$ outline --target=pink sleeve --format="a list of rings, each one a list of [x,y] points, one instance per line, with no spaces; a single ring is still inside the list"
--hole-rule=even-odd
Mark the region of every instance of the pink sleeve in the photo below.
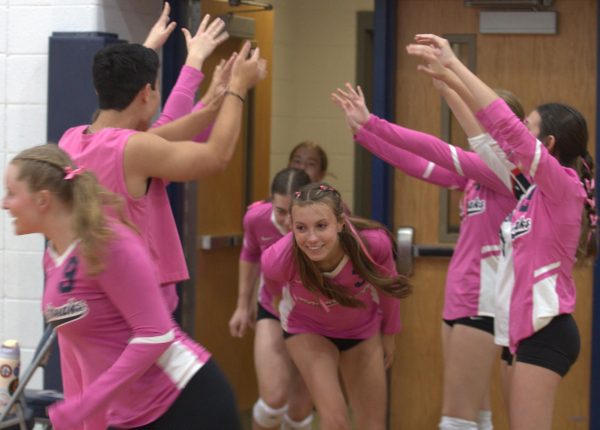
[[[498,99],[476,114],[479,121],[502,148],[507,155],[510,161],[516,165],[526,174],[530,176],[541,192],[554,202],[561,202],[566,194],[572,192],[573,179],[555,157],[551,155],[543,144],[531,134],[527,128],[514,114],[502,99]]]
[[[263,252],[261,258],[261,270],[265,287],[275,297],[282,295],[283,286],[293,278],[296,266],[293,255],[293,239],[292,232],[288,234],[272,245]]]
[[[152,124],[151,129],[163,125],[190,113],[194,104],[195,96],[199,86],[204,77],[202,72],[194,68],[184,65],[182,68],[178,78],[165,103],[159,118]]]
[[[260,263],[261,257],[261,250],[257,235],[252,223],[253,219],[252,205],[243,217],[243,231],[244,231],[242,248],[240,254],[240,260],[251,263]]]
[[[426,159],[389,143],[363,127],[359,130],[354,139],[361,144],[367,150],[383,160],[411,176],[442,187],[447,188],[464,190],[468,179],[465,177],[445,169]]]
[[[387,270],[387,274],[392,275],[397,275],[397,272],[392,249],[392,244],[386,233],[383,230],[379,229],[374,231],[367,231],[368,236],[367,239],[372,257],[379,266]],[[401,329],[400,306],[400,300],[378,290],[378,294],[382,313],[381,330],[382,334],[393,334],[398,333]]]
[[[450,171],[475,181],[493,190],[506,195],[512,194],[497,176],[478,155],[472,152],[466,151],[459,147],[447,143],[434,136],[402,127],[371,115],[368,121],[364,126],[367,130],[378,136],[390,144],[404,149],[420,156]]]
[[[121,238],[112,243],[107,253],[109,257],[104,270],[97,278],[101,289],[130,325],[132,334],[129,342],[115,363],[90,384],[80,396],[50,406],[49,415],[54,428],[67,430],[77,426],[94,413],[106,407],[116,393],[131,382],[141,377],[169,347],[174,340],[174,326],[161,295],[150,259],[141,242]]]

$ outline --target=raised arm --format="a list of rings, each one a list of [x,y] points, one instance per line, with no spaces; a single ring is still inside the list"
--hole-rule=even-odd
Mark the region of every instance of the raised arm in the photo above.
[[[160,16],[151,29],[144,42],[143,43],[144,46],[156,51],[160,50],[177,25],[175,21],[170,22],[170,3],[165,2]]]
[[[197,179],[217,173],[225,169],[234,152],[241,128],[244,99],[248,90],[254,86],[266,73],[266,64],[260,57],[258,47],[249,58],[250,43],[246,42],[234,63],[230,85],[211,134],[206,144],[198,145],[190,141],[174,144],[160,137],[145,133],[134,134],[129,140],[124,155],[127,188],[139,190],[140,183],[144,184],[147,178],[154,177],[172,181],[184,181]],[[204,108],[172,123],[189,120],[189,118],[203,113]]]
[[[525,126],[491,88],[482,81],[457,59],[447,40],[434,35],[416,35],[415,40],[424,45],[408,45],[407,50],[410,54],[415,55],[429,64],[433,55],[445,66],[458,77],[463,85],[453,87],[469,107],[476,114],[479,121],[502,148],[507,155],[509,160],[533,180],[544,194],[556,202],[560,202],[566,192],[570,189],[571,179],[569,175],[560,164],[557,159],[552,156],[540,141],[533,136]],[[419,66],[421,70],[427,73],[427,66]],[[453,86],[453,81],[448,81],[449,86]]]
[[[475,153],[465,151],[458,147],[450,145],[434,136],[392,124],[371,114],[365,122],[364,112],[360,115],[354,115],[349,121],[351,128],[363,127],[368,131],[378,136],[390,144],[429,160],[451,172],[474,180],[503,194],[510,194],[510,191]],[[360,92],[347,85],[347,90],[338,89],[337,94],[338,98],[344,100],[351,105],[364,103],[364,98]]]

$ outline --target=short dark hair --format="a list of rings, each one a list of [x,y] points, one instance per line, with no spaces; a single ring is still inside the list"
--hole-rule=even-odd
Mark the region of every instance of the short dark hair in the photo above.
[[[159,63],[159,58],[155,51],[138,44],[120,43],[109,45],[96,53],[93,64],[93,76],[94,86],[98,95],[99,109],[112,109],[121,111],[127,107],[146,84],[150,84],[153,89],[157,78]]]

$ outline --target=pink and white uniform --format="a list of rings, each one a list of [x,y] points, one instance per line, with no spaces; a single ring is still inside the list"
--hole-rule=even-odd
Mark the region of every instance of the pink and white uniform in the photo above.
[[[283,296],[278,309],[283,330],[291,334],[304,333],[315,333],[326,337],[348,339],[367,339],[380,332],[384,334],[395,334],[401,330],[399,300],[380,292],[357,275],[347,255],[331,273],[323,273],[335,284],[343,288],[350,294],[364,303],[364,307],[353,308],[340,305],[335,301],[311,292],[304,287],[298,274],[293,253],[293,236],[291,232],[262,253],[261,264],[266,288],[276,297]],[[396,274],[391,241],[385,232],[380,229],[361,230],[361,236],[375,262],[387,270],[389,274]]]
[[[280,239],[287,233],[282,226],[277,223],[274,217],[272,201],[258,201],[249,206],[243,220],[244,234],[244,239],[242,249],[240,255],[240,260],[250,263],[260,264],[262,252]],[[258,295],[258,299],[261,306],[273,315],[277,315],[278,311],[273,308],[273,297],[270,291],[264,287],[264,282],[261,276]]]
[[[562,166],[514,115],[502,100],[497,100],[476,114],[477,118],[504,150],[510,161],[529,174],[534,182],[502,226],[502,255],[498,275],[498,306],[496,322],[496,342],[510,347],[511,352],[515,352],[520,341],[530,336],[548,324],[554,316],[573,313],[575,304],[576,293],[572,272],[581,230],[581,223],[586,193],[577,173],[573,169]]]
[[[166,412],[190,379],[210,359],[210,354],[182,333],[173,321],[161,295],[147,251],[137,234],[121,224],[115,222],[111,225],[114,236],[107,245],[104,270],[96,276],[89,277],[77,242],[73,243],[62,255],[56,255],[50,243],[44,257],[45,287],[42,305],[46,321],[56,327],[61,350],[66,358],[62,361],[66,398],[50,408],[49,413],[54,429],[81,428],[89,420],[100,419],[112,426],[120,428],[138,427],[153,421]]]
[[[396,125],[372,115],[368,121],[356,134],[355,139],[368,150],[411,176],[446,188],[462,190],[465,194],[460,208],[461,212],[460,234],[448,270],[446,282],[443,319],[450,320],[473,316],[494,316],[495,279],[500,249],[498,237],[498,229],[503,219],[514,207],[516,200],[512,191],[513,183],[503,166],[494,165],[492,169],[476,154],[451,145],[433,136]],[[487,137],[481,135],[480,140]]]

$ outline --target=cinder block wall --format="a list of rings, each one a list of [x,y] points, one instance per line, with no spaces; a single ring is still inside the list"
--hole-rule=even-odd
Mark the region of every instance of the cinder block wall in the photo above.
[[[103,31],[116,33],[124,39],[141,43],[154,20],[158,17],[163,2],[159,0],[0,0],[0,173],[3,179],[6,162],[23,149],[46,142],[48,41],[53,31]],[[13,234],[12,221],[3,210],[0,221],[0,341],[10,338],[17,338],[21,345],[22,365],[27,365],[42,332],[42,320],[40,306],[43,284],[43,276],[41,264],[44,242],[40,235],[17,237]],[[41,387],[41,374],[37,374],[32,386]]]

